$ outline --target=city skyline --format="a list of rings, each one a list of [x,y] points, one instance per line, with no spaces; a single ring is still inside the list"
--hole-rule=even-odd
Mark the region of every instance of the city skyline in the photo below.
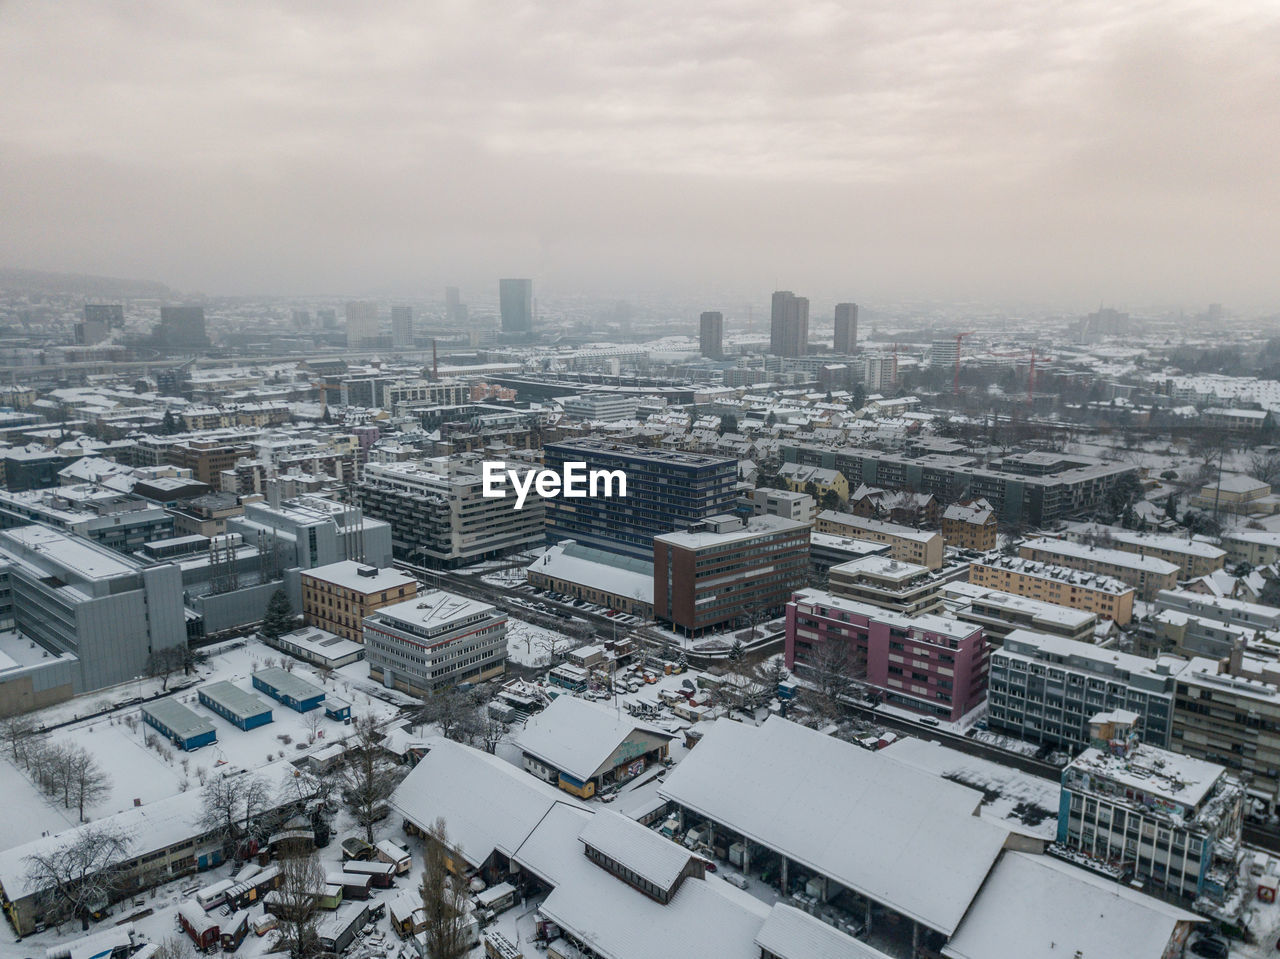
[[[548,291],[794,287],[821,301],[857,291],[860,301],[1032,298],[1055,303],[1227,303],[1273,310],[1280,297],[1271,269],[1280,238],[1268,211],[1280,197],[1269,166],[1280,131],[1267,108],[1277,80],[1272,48],[1280,18],[1259,6],[1186,3],[1041,9],[864,6],[856,11],[805,3],[791,8],[654,6],[643,13],[528,4],[497,18],[463,7],[429,23],[406,8],[352,11],[257,7],[219,21],[198,5],[173,4],[144,15],[130,8],[12,6],[0,37],[6,157],[0,188],[7,229],[0,262],[14,267],[157,278],[182,289],[238,293],[479,288],[513,268]],[[66,69],[47,68],[55,50]]]

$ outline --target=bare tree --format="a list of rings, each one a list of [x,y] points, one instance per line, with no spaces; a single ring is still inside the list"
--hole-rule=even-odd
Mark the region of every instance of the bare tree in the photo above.
[[[316,855],[312,852],[285,855],[277,862],[280,872],[279,905],[275,910],[279,920],[274,950],[287,948],[292,959],[308,959],[322,952],[317,932],[318,918],[318,894],[323,890],[325,877]]]
[[[343,798],[355,819],[365,830],[368,843],[374,842],[374,825],[396,783],[395,767],[380,745],[383,737],[379,723],[372,714],[363,714],[353,720],[353,734],[347,739],[347,749],[340,770],[343,787]]]
[[[247,773],[230,776],[213,776],[205,787],[202,812],[199,823],[204,829],[219,836],[223,842],[224,854],[233,846],[235,838],[248,832],[254,820],[269,807],[271,795],[269,784],[259,776]]]
[[[537,647],[547,653],[548,659],[548,664],[552,667],[559,665],[568,651],[575,647],[575,643],[571,638],[557,631],[548,631],[537,642]]]
[[[153,959],[191,959],[194,953],[193,945],[188,936],[181,934],[167,936],[157,944],[158,948],[152,955]]]
[[[424,699],[420,722],[437,726],[444,737],[457,742],[465,742],[473,739],[477,701],[472,691],[450,687]]]
[[[38,890],[37,897],[46,920],[59,923],[75,917],[85,921],[94,910],[110,903],[120,888],[120,867],[128,855],[131,836],[127,830],[105,824],[96,824],[78,830],[65,842],[25,857],[27,881],[31,888]]]
[[[500,719],[489,712],[487,706],[480,706],[476,722],[476,730],[475,741],[484,748],[487,753],[494,754],[497,748],[509,735],[511,731],[511,724]]]
[[[322,710],[318,709],[313,709],[306,713],[304,717],[304,725],[307,730],[309,743],[315,743],[324,718]]]
[[[462,857],[449,843],[445,821],[439,818],[428,832],[425,842],[423,873],[419,889],[426,917],[424,935],[427,955],[435,959],[461,959],[468,951],[466,929],[469,911],[464,878],[452,871],[461,867]]]
[[[1273,486],[1280,485],[1280,451],[1273,449],[1266,449],[1253,451],[1247,459],[1246,471],[1249,475]]]
[[[803,663],[797,663],[797,669],[812,685],[816,699],[815,708],[822,714],[833,719],[843,715],[845,700],[861,687],[866,675],[865,657],[848,643],[840,640],[829,640],[813,644]]]
[[[153,678],[160,678],[162,682],[162,691],[167,691],[167,685],[173,675],[184,668],[186,658],[185,647],[173,646],[152,651],[149,655],[146,664],[146,675]]]
[[[80,747],[74,747],[69,757],[66,769],[69,803],[76,806],[81,822],[85,820],[85,807],[94,805],[110,795],[112,779],[87,749]]]
[[[15,764],[29,765],[30,750],[40,737],[36,720],[30,716],[13,716],[0,721],[0,741],[11,754]]]

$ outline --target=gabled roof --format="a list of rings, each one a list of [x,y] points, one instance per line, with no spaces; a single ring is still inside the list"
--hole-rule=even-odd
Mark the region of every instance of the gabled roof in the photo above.
[[[537,824],[556,803],[579,805],[566,794],[496,757],[446,740],[439,740],[394,791],[389,803],[405,818],[423,830],[431,828],[438,818],[444,818],[449,841],[473,867],[483,864],[495,849],[507,856],[513,855]]]
[[[754,939],[757,946],[780,959],[888,959],[886,954],[844,933],[816,917],[780,902],[776,904]]]
[[[667,740],[673,738],[671,734],[657,728],[638,722],[630,716],[612,708],[571,696],[559,696],[545,710],[531,717],[517,739],[517,744],[521,750],[581,781],[592,778],[613,753],[637,730]]]
[[[949,959],[1060,959],[1073,956],[1126,959],[1163,959],[1178,922],[1203,922],[1199,916],[1070,865],[1042,856],[1008,852],[1001,858],[950,942],[942,950]]]
[[[947,935],[955,930],[1004,844],[1009,831],[976,818],[982,794],[773,716],[758,728],[722,719],[711,725],[698,745],[670,774],[659,795],[716,821],[818,873]]]
[[[659,888],[670,890],[693,857],[680,845],[626,817],[609,810],[596,812],[578,837],[582,843],[618,863]]]

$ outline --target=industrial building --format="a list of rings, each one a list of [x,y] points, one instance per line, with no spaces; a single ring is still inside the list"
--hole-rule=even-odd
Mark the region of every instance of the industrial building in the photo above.
[[[198,697],[201,704],[238,727],[246,731],[272,722],[272,709],[255,695],[241,689],[228,681],[220,681],[203,685],[198,691]]]
[[[181,703],[175,698],[169,697],[143,704],[141,711],[143,720],[158,731],[177,747],[186,751],[191,751],[216,742],[216,730],[210,722]]]
[[[252,686],[298,712],[306,712],[320,707],[325,698],[325,690],[279,667],[271,667],[266,669],[255,671],[252,675]]]
[[[535,587],[571,596],[578,599],[646,619],[653,617],[653,562],[581,545],[572,540],[563,540],[546,549],[526,570],[527,581]]]

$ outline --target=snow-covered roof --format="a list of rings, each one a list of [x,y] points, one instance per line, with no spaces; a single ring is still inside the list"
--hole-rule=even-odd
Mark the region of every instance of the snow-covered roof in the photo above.
[[[653,589],[653,562],[637,558],[620,556],[580,544],[572,540],[565,540],[550,547],[528,567],[528,571],[569,582],[582,584],[620,596],[634,598],[643,603],[652,603]]]
[[[1202,918],[1089,872],[1043,856],[1008,851],[999,861],[953,937],[941,952],[950,959],[1061,959],[1073,956],[1136,959],[1163,959],[1178,922],[1200,922]]]
[[[1052,556],[1103,563],[1118,567],[1139,570],[1160,575],[1170,575],[1179,573],[1181,568],[1177,564],[1149,556],[1064,540],[1048,539],[1032,539],[1024,542],[1021,549],[1046,553]]]
[[[756,945],[779,959],[888,959],[886,954],[844,933],[827,923],[796,908],[780,902],[774,906],[755,938]]]
[[[391,567],[381,569],[367,564],[349,560],[345,560],[304,571],[302,575],[304,579],[308,577],[322,581],[343,589],[363,593],[371,593],[394,589],[416,583],[415,578]]]
[[[691,855],[684,847],[624,816],[609,810],[596,812],[578,837],[583,843],[661,889],[670,889],[688,865]]]
[[[269,667],[253,672],[252,678],[261,681],[281,695],[302,701],[319,696],[322,700],[326,694],[324,689],[280,667]]]
[[[759,728],[721,719],[709,728],[695,750],[673,770],[658,794],[720,823],[822,875],[947,935],[956,928],[1007,838],[1008,831],[977,818],[981,794],[773,716]]]
[[[577,804],[568,794],[537,779],[497,757],[440,739],[394,791],[390,803],[401,815],[422,828],[430,828],[439,817],[446,821],[449,841],[471,865],[480,866],[495,849],[511,857],[542,818],[557,803]]]
[[[186,740],[215,731],[213,724],[206,718],[196,713],[173,697],[167,697],[143,704],[142,713],[151,717],[169,730],[171,734]]]
[[[557,769],[568,773],[580,781],[590,780],[609,758],[637,730],[667,740],[672,738],[671,734],[637,721],[628,714],[576,697],[559,695],[546,709],[530,718],[517,739],[519,748]]]

